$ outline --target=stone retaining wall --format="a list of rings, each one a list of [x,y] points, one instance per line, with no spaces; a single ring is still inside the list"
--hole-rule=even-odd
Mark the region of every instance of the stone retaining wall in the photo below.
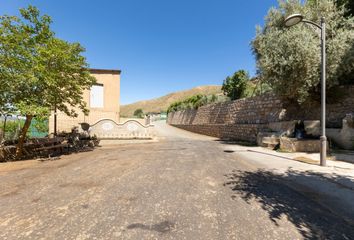
[[[225,140],[235,140],[248,142],[256,144],[257,139],[257,134],[262,126],[262,124],[234,124],[230,125],[218,124],[205,124],[203,125],[172,125],[179,128],[189,131],[210,136],[219,138]],[[234,137],[237,136],[237,138]]]
[[[320,116],[320,105],[309,108],[305,108],[287,103],[271,93],[260,96],[221,103],[212,104],[200,107],[198,110],[188,110],[169,113],[167,122],[171,125],[194,132],[216,137],[223,139],[232,139],[252,142],[256,144],[257,135],[259,131],[269,128],[272,123],[277,123],[295,120],[319,120]],[[335,104],[327,104],[327,127],[338,128],[342,128],[342,121],[346,114],[354,112],[354,86],[346,86],[341,88],[342,94],[342,98],[340,102]]]
[[[340,128],[343,126],[341,121],[345,118],[346,114],[354,113],[354,85],[349,85],[347,86],[341,86],[338,91],[337,95],[337,102],[335,103],[327,102],[326,107],[326,126],[329,128]],[[295,105],[291,105],[284,102],[284,109],[286,109],[286,115],[283,120],[319,120],[321,112],[320,105],[304,108]],[[328,96],[330,93],[328,90]],[[330,101],[330,99],[327,100]]]
[[[211,124],[257,124],[278,121],[284,116],[283,107],[281,100],[272,94],[265,94],[267,95],[221,103],[212,104],[200,107],[198,110],[188,110],[170,113],[168,116],[168,123],[174,125],[186,125],[190,124],[194,125]]]

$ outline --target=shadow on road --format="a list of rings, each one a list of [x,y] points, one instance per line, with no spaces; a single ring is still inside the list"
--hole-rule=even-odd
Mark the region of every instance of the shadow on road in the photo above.
[[[166,233],[172,230],[173,229],[175,224],[169,221],[164,221],[157,224],[149,225],[147,225],[139,223],[132,224],[128,226],[127,225],[127,229],[134,229],[138,228],[143,230],[147,230],[154,231],[161,233]]]
[[[326,197],[308,189],[304,191],[296,190],[288,185],[297,178],[301,178],[302,181],[310,181],[314,178],[318,179],[318,176],[310,173],[296,172],[291,170],[284,174],[276,174],[269,171],[259,170],[255,172],[241,171],[235,170],[225,176],[227,179],[224,185],[230,187],[234,193],[231,198],[235,199],[240,197],[250,204],[255,201],[261,204],[261,207],[267,212],[270,219],[277,225],[281,218],[285,215],[288,220],[293,223],[305,239],[354,239],[354,217],[345,219],[337,212],[332,211],[319,204],[316,200]],[[349,179],[339,179],[344,177],[337,176],[331,180],[339,183],[343,181],[352,181]]]
[[[231,145],[238,145],[250,147],[256,147],[257,145],[257,144],[246,141],[234,140],[220,139],[215,140],[214,141],[222,143],[220,144]]]

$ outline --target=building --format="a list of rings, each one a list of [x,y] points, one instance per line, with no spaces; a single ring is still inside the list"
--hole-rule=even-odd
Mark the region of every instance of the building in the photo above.
[[[97,79],[97,83],[88,90],[85,91],[83,97],[90,111],[89,115],[85,116],[78,108],[77,112],[79,117],[74,118],[70,117],[61,112],[57,112],[57,132],[70,131],[73,127],[77,126],[81,123],[85,122],[91,125],[103,119],[110,119],[119,124],[120,112],[120,70],[94,69],[90,69],[90,73]],[[54,133],[54,111],[49,118],[49,133]]]

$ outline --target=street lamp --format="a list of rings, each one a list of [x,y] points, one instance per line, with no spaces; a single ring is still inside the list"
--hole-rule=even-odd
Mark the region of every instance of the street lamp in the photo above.
[[[309,20],[304,19],[304,17],[300,14],[292,14],[286,18],[284,23],[286,27],[290,27],[302,22],[310,24],[320,29],[321,33],[321,135],[320,140],[321,144],[320,155],[320,166],[326,166],[327,145],[326,130],[326,42],[325,29],[326,31],[325,22],[325,18],[322,16],[320,25],[316,23]]]

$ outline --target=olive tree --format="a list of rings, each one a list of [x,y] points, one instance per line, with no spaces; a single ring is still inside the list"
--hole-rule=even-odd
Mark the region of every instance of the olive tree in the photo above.
[[[252,41],[252,48],[257,62],[258,74],[263,81],[271,86],[276,93],[285,98],[302,103],[308,100],[315,100],[319,98],[320,86],[320,66],[321,62],[320,53],[320,34],[318,30],[309,25],[300,23],[290,28],[284,27],[284,20],[286,16],[295,13],[300,13],[308,19],[318,23],[321,17],[325,17],[327,25],[327,46],[326,50],[327,54],[327,86],[329,89],[341,84],[354,83],[354,17],[344,17],[346,10],[342,7],[337,7],[334,1],[330,0],[319,0],[315,3],[311,2],[305,2],[298,0],[279,0],[279,7],[270,9],[265,19],[265,25],[257,28],[256,38]]]
[[[334,0],[334,1],[338,8],[344,7],[346,11],[345,12],[345,16],[353,16],[354,14],[354,1],[352,0]],[[318,4],[320,0],[308,0],[306,1],[310,4]]]
[[[83,100],[83,91],[90,88],[95,82],[95,78],[89,75],[87,60],[82,55],[84,49],[79,43],[69,43],[63,40],[56,38],[54,32],[50,29],[51,19],[48,15],[41,16],[37,8],[30,6],[28,8],[20,9],[20,17],[12,16],[1,16],[0,21],[0,105],[5,106],[10,106],[19,114],[26,117],[25,123],[20,134],[16,152],[17,157],[21,157],[23,146],[27,132],[34,117],[38,118],[48,116],[51,110],[55,108],[73,117],[77,115],[76,109],[88,113],[85,102]]]
[[[344,6],[347,10],[345,14],[347,16],[354,16],[354,1],[352,0],[336,0],[336,4],[337,4],[339,8],[340,7]]]

